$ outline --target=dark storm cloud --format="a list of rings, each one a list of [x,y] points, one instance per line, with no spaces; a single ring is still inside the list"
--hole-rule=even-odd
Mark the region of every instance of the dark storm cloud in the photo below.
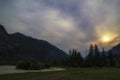
[[[107,32],[112,32],[115,37],[119,37],[120,27],[120,15],[119,17],[120,11],[120,0],[0,0],[0,12],[1,10],[0,17],[0,23],[6,26],[7,30],[11,33],[16,32],[20,32],[31,36],[40,39],[48,40],[50,42],[56,45],[66,51],[67,51],[71,48],[77,48],[81,50],[86,50],[89,44],[94,43],[99,43],[99,38]]]

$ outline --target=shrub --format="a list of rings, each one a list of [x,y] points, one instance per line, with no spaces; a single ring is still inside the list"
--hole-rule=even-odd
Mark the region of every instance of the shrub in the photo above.
[[[29,59],[25,60],[22,60],[18,61],[16,65],[16,69],[30,70],[38,70],[46,68],[50,68],[50,64],[46,63],[41,63],[37,61]]]
[[[50,68],[50,64],[46,63],[44,64],[44,68]]]
[[[18,61],[18,63],[16,65],[16,69],[31,70],[37,70],[45,68],[44,67],[44,66],[41,62],[41,64],[38,62],[34,60],[22,60]]]
[[[18,61],[18,63],[16,65],[16,69],[23,69],[28,70],[30,65],[29,61],[25,60],[20,60],[22,61]]]

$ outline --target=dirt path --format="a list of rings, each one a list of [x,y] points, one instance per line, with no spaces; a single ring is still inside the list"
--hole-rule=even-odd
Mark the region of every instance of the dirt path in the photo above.
[[[6,74],[15,73],[19,73],[32,72],[41,72],[54,71],[61,71],[66,69],[60,68],[52,67],[48,69],[36,70],[17,70],[16,71],[15,66],[0,66],[0,74]]]

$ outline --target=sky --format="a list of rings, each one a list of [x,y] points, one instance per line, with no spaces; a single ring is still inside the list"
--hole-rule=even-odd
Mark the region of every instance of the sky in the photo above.
[[[90,44],[95,44],[99,45],[100,50],[104,47],[105,49],[109,49],[113,46],[119,43],[120,43],[120,0],[0,0],[0,24],[4,25],[5,27],[9,33],[19,32],[29,36],[32,36],[34,38],[45,40],[51,43],[61,49],[67,52],[71,49],[73,48],[77,49],[82,52],[82,56],[86,54]],[[110,39],[109,40],[105,42],[106,39]]]

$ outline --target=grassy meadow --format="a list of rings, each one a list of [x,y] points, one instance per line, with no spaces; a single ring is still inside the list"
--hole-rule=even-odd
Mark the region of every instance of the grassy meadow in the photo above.
[[[0,75],[0,80],[120,80],[120,69],[118,68],[100,68],[102,69],[98,68],[71,68],[69,69],[68,69],[64,71],[47,72],[36,72],[24,73],[10,74]]]

